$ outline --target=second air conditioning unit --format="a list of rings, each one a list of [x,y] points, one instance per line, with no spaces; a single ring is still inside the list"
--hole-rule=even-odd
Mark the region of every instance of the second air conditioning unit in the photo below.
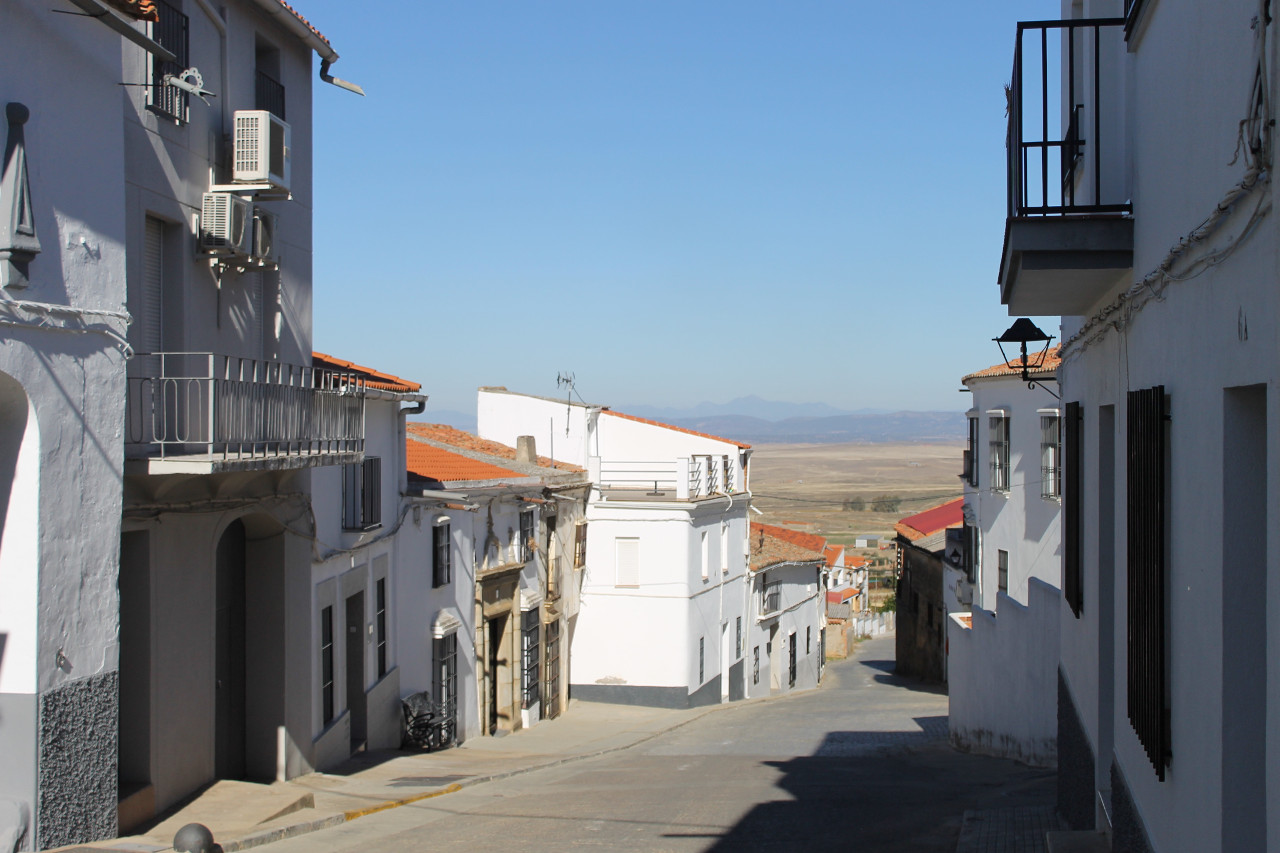
[[[234,112],[234,129],[233,182],[245,184],[269,184],[273,190],[287,193],[290,187],[291,172],[290,125],[267,110],[239,110]]]
[[[253,212],[253,244],[251,256],[254,261],[263,266],[277,266],[279,261],[279,250],[277,241],[278,227],[278,215],[255,205]]]
[[[252,248],[253,230],[253,205],[247,200],[227,192],[209,192],[203,194],[199,233],[199,250],[204,255],[220,257],[244,257],[249,255]]]

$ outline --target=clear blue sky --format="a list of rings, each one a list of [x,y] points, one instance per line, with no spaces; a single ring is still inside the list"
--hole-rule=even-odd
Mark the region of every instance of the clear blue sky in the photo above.
[[[557,371],[575,371],[579,392],[591,402],[677,406],[749,395],[847,408],[963,409],[969,398],[956,392],[962,374],[1000,360],[993,338],[1010,325],[996,285],[1005,211],[1004,86],[1010,76],[1016,20],[1057,17],[1057,0],[986,0],[977,4],[881,2],[624,2],[620,0],[372,4],[333,0],[296,0],[296,8],[326,34],[342,57],[332,71],[365,87],[366,99],[317,82],[315,88],[315,348],[423,382],[432,409],[474,410],[476,386],[493,384],[533,393],[555,393]]]

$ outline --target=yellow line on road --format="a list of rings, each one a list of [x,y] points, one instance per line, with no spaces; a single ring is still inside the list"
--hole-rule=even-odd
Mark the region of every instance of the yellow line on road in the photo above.
[[[379,812],[424,800],[460,791],[463,787],[456,782],[440,790],[428,792],[397,800],[388,801],[369,807],[347,811],[344,814],[346,821],[350,821]]]

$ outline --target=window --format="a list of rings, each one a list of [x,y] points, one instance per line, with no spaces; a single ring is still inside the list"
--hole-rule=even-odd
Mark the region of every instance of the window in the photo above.
[[[380,526],[381,484],[381,461],[379,457],[366,457],[363,462],[347,464],[343,468],[343,528],[351,530],[367,530]]]
[[[529,709],[540,703],[540,669],[541,659],[540,636],[540,613],[536,609],[522,612],[522,621],[523,709]]]
[[[583,520],[577,522],[575,526],[574,549],[574,568],[579,569],[585,566],[585,562],[587,535],[587,522]]]
[[[743,649],[742,616],[737,616],[735,622],[735,659],[742,657]]]
[[[563,558],[562,553],[562,548],[555,536],[557,523],[557,515],[544,515],[547,534],[547,550],[544,556],[546,565],[546,597],[550,600],[557,600],[560,596],[561,578]]]
[[[551,621],[546,624],[545,655],[545,691],[543,717],[554,718],[559,715],[560,681],[560,621]]]
[[[163,83],[165,75],[181,75],[189,66],[189,19],[179,8],[164,0],[156,0],[156,4],[159,20],[152,24],[152,39],[176,55],[176,62],[162,61],[148,53],[150,72],[148,106],[152,111],[171,119],[176,123],[183,124],[188,121],[188,94],[180,88]]]
[[[521,511],[519,515],[520,537],[522,560],[527,562],[533,559],[536,544],[535,537],[535,519],[533,509]]]
[[[725,491],[729,493],[733,492],[735,488],[734,471],[734,467],[729,456],[725,454],[722,458],[722,464],[724,473]]]
[[[1041,492],[1043,498],[1056,499],[1061,496],[1061,460],[1062,454],[1060,420],[1059,413],[1041,413]]]
[[[442,741],[446,743],[454,741],[456,736],[457,692],[457,642],[455,632],[442,637],[436,637],[433,641],[433,653],[434,663],[432,675],[432,689],[434,700],[438,703],[442,721]]]
[[[729,532],[727,523],[722,523],[720,530],[720,554],[722,573],[727,574],[730,568],[729,563]]]
[[[698,684],[701,685],[705,679],[705,638],[700,636],[698,650],[698,665],[699,669],[698,676]]]
[[[810,655],[812,653],[811,640],[811,626],[806,626],[806,655]]]
[[[1167,542],[1168,528],[1168,401],[1162,385],[1129,392],[1127,400],[1127,537],[1128,647],[1127,651],[1128,717],[1161,782],[1170,759],[1170,705],[1168,691],[1169,646]]]
[[[320,645],[321,675],[322,720],[325,725],[333,720],[335,712],[334,701],[333,606],[326,606],[321,611],[321,641]]]
[[[794,687],[796,682],[797,672],[797,652],[796,633],[793,631],[789,633],[789,686]]]
[[[616,570],[615,587],[639,587],[639,538],[616,538],[615,543]]]
[[[962,566],[969,583],[974,583],[977,575],[978,549],[979,545],[978,528],[974,526],[966,524],[963,529],[963,545]]]
[[[709,576],[709,545],[707,532],[703,531],[700,538],[701,546],[701,576],[704,581],[708,580]]]
[[[977,487],[979,482],[978,467],[979,423],[977,417],[969,417],[968,422],[968,447],[965,453],[965,477],[970,486]]]
[[[998,590],[1007,593],[1008,589],[1009,556],[1007,551],[1003,550],[998,550]]]
[[[1009,418],[1005,413],[991,415],[989,422],[991,481],[991,489],[998,491],[1008,491],[1010,487],[1010,437]]]
[[[376,603],[376,648],[378,677],[382,678],[388,672],[387,661],[387,633],[386,594],[386,578],[381,578],[376,581],[375,587]]]
[[[285,89],[280,80],[280,51],[273,46],[260,42],[256,45],[255,68],[255,109],[268,111],[283,120],[287,118],[285,110]]]
[[[1076,618],[1080,616],[1082,609],[1082,531],[1081,527],[1082,493],[1082,410],[1079,402],[1068,402],[1066,408],[1065,438],[1064,443],[1065,489],[1063,511],[1063,595]]]
[[[753,686],[759,683],[760,659],[760,649],[757,645],[753,650],[752,679]]]
[[[433,529],[433,587],[437,588],[451,583],[451,556],[452,550],[450,546],[450,524],[437,524]]]

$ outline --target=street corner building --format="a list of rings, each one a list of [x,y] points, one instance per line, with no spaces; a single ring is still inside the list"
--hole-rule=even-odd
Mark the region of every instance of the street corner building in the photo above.
[[[749,637],[750,676],[747,691],[749,697],[765,696],[818,686],[825,666],[826,587],[823,576],[828,564],[828,546],[822,536],[752,521],[750,525],[751,615]]]
[[[338,54],[319,32],[279,0],[231,0],[217,10],[196,0],[73,1],[85,15],[54,15],[46,3],[18,0],[5,5],[0,35],[3,156],[0,168],[0,517],[0,849],[38,849],[102,839],[164,810],[217,778],[284,779],[312,768],[307,579],[313,551],[307,520],[313,470],[364,459],[363,380],[311,361],[311,98],[313,53],[325,79]]]
[[[935,682],[945,682],[947,677],[945,646],[947,614],[954,609],[955,589],[947,586],[948,577],[943,564],[948,530],[963,527],[963,500],[962,496],[901,520],[895,524],[898,566],[895,672]]]

